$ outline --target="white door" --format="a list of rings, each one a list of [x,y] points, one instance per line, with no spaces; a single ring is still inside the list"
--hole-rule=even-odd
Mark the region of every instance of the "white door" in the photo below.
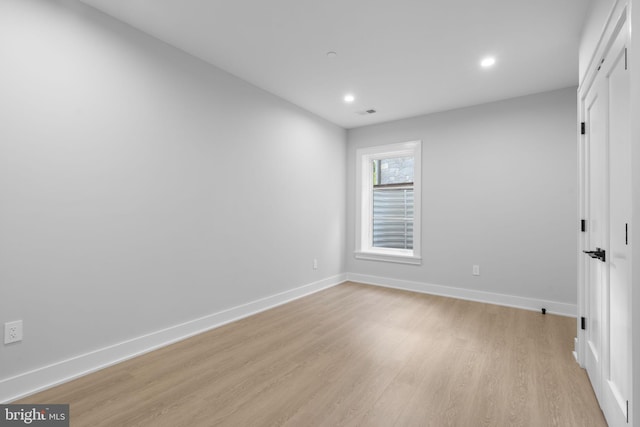
[[[592,85],[583,99],[584,117],[586,124],[583,159],[584,163],[584,207],[587,220],[587,234],[584,240],[584,249],[591,252],[585,262],[584,287],[584,312],[586,319],[584,364],[601,407],[610,426],[622,426],[628,423],[628,401],[631,391],[631,312],[630,241],[631,193],[629,73],[626,54],[627,26],[622,25],[604,59],[599,66],[599,70]]]
[[[586,304],[585,311],[586,323],[584,337],[586,344],[584,363],[596,395],[600,398],[602,383],[601,367],[603,356],[603,310],[604,290],[607,284],[607,271],[606,254],[609,250],[607,240],[607,179],[608,152],[607,145],[607,88],[603,79],[597,78],[588,93],[585,104],[585,118],[586,126],[585,145],[586,209],[587,227],[586,250],[594,251],[598,249],[605,250],[604,262],[597,258],[590,258],[586,263],[585,283],[586,287]]]
[[[631,391],[631,290],[629,230],[631,214],[630,107],[630,82],[627,64],[626,33],[621,31],[601,68],[602,77],[606,82],[608,94],[609,184],[609,280],[604,301],[607,329],[604,333],[605,354],[603,360],[601,405],[610,426],[620,426],[627,423],[628,401]]]

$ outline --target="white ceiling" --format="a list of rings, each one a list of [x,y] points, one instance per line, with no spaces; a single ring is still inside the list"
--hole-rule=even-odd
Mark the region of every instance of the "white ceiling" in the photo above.
[[[577,85],[578,81],[578,45],[584,17],[590,0],[208,0],[81,0],[135,27],[345,128],[355,127]],[[478,64],[485,55],[494,55],[498,63],[491,69],[482,69]],[[347,93],[355,94],[356,102],[345,105],[342,97]],[[375,109],[378,113],[365,116],[356,113],[368,109]],[[335,58],[327,58],[328,51],[338,52]]]

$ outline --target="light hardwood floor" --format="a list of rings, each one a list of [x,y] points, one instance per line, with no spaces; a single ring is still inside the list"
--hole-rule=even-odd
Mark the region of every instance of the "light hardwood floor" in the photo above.
[[[344,284],[219,328],[24,399],[20,403],[70,403],[71,426],[316,426],[360,425],[365,426],[606,426],[586,375],[571,356],[576,319],[485,304],[350,283]]]

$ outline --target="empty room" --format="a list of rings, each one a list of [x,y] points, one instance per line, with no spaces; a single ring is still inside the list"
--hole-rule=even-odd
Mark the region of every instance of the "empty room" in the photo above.
[[[0,426],[640,426],[640,319],[640,286],[632,268],[640,272],[640,251],[632,251],[640,222],[640,32],[640,0],[299,1],[212,0],[0,0],[0,324]]]

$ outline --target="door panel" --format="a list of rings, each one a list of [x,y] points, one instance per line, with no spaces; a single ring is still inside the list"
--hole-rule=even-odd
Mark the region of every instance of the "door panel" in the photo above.
[[[609,97],[609,154],[610,158],[609,185],[610,248],[609,281],[606,300],[607,330],[605,337],[607,351],[604,358],[603,375],[603,409],[610,425],[614,426],[626,424],[627,409],[626,404],[631,392],[631,362],[630,357],[631,323],[630,301],[631,297],[630,250],[628,236],[631,214],[630,116],[630,82],[627,67],[625,44],[626,38],[622,33],[612,47],[608,59],[602,71],[607,82]]]
[[[586,175],[588,191],[586,201],[588,224],[587,246],[591,251],[598,247],[609,251],[606,242],[607,221],[606,214],[606,197],[605,190],[607,182],[606,175],[607,158],[606,137],[606,119],[608,94],[607,87],[602,79],[597,79],[591,88],[586,98],[586,109],[585,113],[588,129],[585,146],[586,152]],[[587,288],[586,301],[587,322],[585,334],[586,346],[585,366],[595,392],[596,396],[600,397],[602,378],[601,373],[602,351],[602,328],[604,287],[606,283],[606,262],[590,258],[587,262],[587,273],[585,279]]]

